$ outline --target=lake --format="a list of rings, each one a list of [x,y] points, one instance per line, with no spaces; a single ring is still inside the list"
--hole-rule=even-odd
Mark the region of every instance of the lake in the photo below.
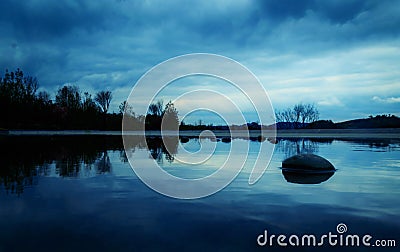
[[[0,201],[0,251],[158,251],[163,250],[226,251],[275,250],[315,251],[319,246],[280,246],[275,238],[272,245],[259,246],[257,239],[267,231],[268,235],[287,235],[286,244],[290,235],[313,235],[319,237],[330,232],[339,236],[337,229],[339,224],[345,224],[347,229],[343,234],[371,235],[370,245],[379,239],[388,244],[388,240],[396,240],[397,250],[400,242],[400,139],[372,139],[294,138],[279,138],[270,165],[259,181],[253,185],[248,184],[251,166],[247,165],[231,184],[217,193],[201,199],[187,200],[169,198],[150,189],[136,176],[129,163],[123,147],[121,136],[1,136]],[[259,145],[271,143],[232,138],[232,142],[193,138],[175,143],[172,153],[168,152],[159,138],[147,138],[147,147],[143,139],[138,139],[129,149],[134,157],[133,163],[145,169],[147,162],[155,162],[169,173],[182,178],[200,178],[211,174],[216,171],[234,142],[240,145],[249,146],[248,159],[253,162],[257,157]],[[284,175],[281,168],[282,160],[298,153],[313,153],[328,159],[338,169],[334,174],[310,176]],[[184,165],[175,159],[185,149],[193,153],[201,147],[215,146],[213,157],[206,165]],[[323,246],[324,250],[342,251],[369,251],[365,246],[329,246],[327,239]],[[396,247],[375,247],[371,251],[396,251]],[[242,153],[235,153],[239,159]],[[244,146],[242,155],[247,151]]]

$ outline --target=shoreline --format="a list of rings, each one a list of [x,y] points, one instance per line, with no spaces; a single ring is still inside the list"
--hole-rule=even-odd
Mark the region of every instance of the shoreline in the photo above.
[[[281,138],[391,138],[400,139],[400,128],[381,128],[377,129],[304,129],[276,130],[276,137]],[[7,131],[0,131],[0,135],[7,136],[80,136],[89,135],[122,136],[122,131],[109,131],[87,130],[9,130]],[[248,135],[246,131],[236,130],[238,131],[232,131],[232,137],[256,137],[260,136],[260,131],[254,130],[250,130]],[[195,131],[191,130],[189,131],[180,131],[178,136],[189,137],[197,137],[203,131]],[[231,137],[230,132],[222,130],[213,131],[216,137]],[[161,131],[147,131],[146,136],[152,136],[156,137],[161,135]],[[139,131],[129,131],[124,135],[135,135],[139,136],[143,133]],[[274,131],[263,131],[265,137],[274,137]],[[175,136],[176,132],[165,131],[163,135],[170,136]]]

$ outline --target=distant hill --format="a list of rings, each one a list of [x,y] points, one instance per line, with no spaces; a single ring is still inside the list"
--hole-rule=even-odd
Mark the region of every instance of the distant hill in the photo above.
[[[350,129],[363,128],[400,128],[400,118],[393,115],[391,116],[381,115],[377,115],[379,116],[372,117],[365,119],[359,119],[347,121],[334,124],[339,128],[346,128]]]
[[[308,124],[305,128],[318,129],[357,129],[380,128],[400,128],[400,118],[393,115],[380,115],[373,117],[372,115],[368,118],[362,119],[358,119],[335,123],[329,120],[321,120]]]

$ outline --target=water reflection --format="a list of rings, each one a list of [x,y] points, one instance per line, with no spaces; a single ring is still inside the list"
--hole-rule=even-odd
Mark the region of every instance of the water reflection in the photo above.
[[[367,151],[381,152],[385,152],[398,151],[400,148],[400,144],[398,140],[399,139],[348,139],[345,141],[351,142],[355,144],[355,151]],[[367,150],[363,147],[365,146],[369,146]]]
[[[0,138],[0,157],[2,161],[0,172],[0,186],[8,193],[14,193],[19,195],[23,192],[25,187],[37,184],[40,176],[81,177],[89,177],[112,172],[112,163],[110,159],[110,152],[116,151],[119,152],[120,161],[124,163],[128,162],[121,136],[13,136],[5,136]],[[178,147],[178,138],[164,138],[164,144],[160,137],[146,138],[150,157],[161,163],[165,160],[172,163]],[[129,151],[133,151],[146,148],[145,137],[133,136],[130,142]]]
[[[0,186],[2,185],[6,192],[21,194],[25,186],[30,186],[36,184],[38,176],[46,176],[57,175],[61,177],[70,177],[87,176],[92,173],[99,174],[111,172],[112,166],[108,155],[108,151],[113,150],[122,150],[122,145],[120,137],[107,137],[89,136],[85,137],[71,136],[54,136],[50,137],[34,136],[29,137],[25,136],[1,137],[0,157],[2,161],[2,166],[0,170]]]
[[[290,157],[297,154],[314,154],[318,153],[320,147],[326,145],[331,145],[335,141],[347,142],[355,147],[354,151],[375,151],[379,152],[384,151],[384,152],[397,151],[399,150],[400,146],[398,139],[373,139],[353,138],[355,139],[347,138],[344,139],[340,138],[278,138],[275,147],[275,151],[284,153],[286,158]]]
[[[163,137],[165,138],[157,137],[147,137],[147,138],[140,136],[125,136],[125,146],[128,153],[133,152],[137,149],[148,149],[150,153],[150,157],[157,161],[159,163],[163,163],[164,159],[165,160],[171,163],[174,161],[174,157],[177,153],[179,141],[178,137]],[[124,162],[128,161],[126,154],[123,158]]]
[[[276,144],[277,151],[283,152],[285,156],[285,159],[296,155],[303,154],[314,154],[319,152],[319,147],[322,145],[331,145],[334,139],[318,138],[305,139],[303,138],[290,138],[286,139],[282,139]],[[334,175],[334,171],[329,171],[319,172],[295,169],[282,169],[282,174],[286,181],[290,183],[301,184],[319,184],[326,181]]]
[[[0,156],[1,160],[0,179],[0,186],[8,193],[22,194],[25,187],[37,185],[39,176],[80,177],[88,177],[111,173],[113,169],[113,161],[110,156],[110,152],[116,152],[120,162],[128,163],[121,136],[96,136],[1,136],[0,141]],[[317,154],[322,146],[326,145],[329,147],[335,141],[349,142],[354,151],[383,151],[388,152],[400,150],[400,144],[398,140],[388,139],[362,139],[304,138],[279,138],[277,142],[275,152],[282,153],[285,158],[298,154],[312,153]],[[174,158],[178,151],[179,141],[184,144],[190,141],[198,141],[198,138],[174,137],[161,139],[160,137],[149,137],[131,136],[127,144],[128,152],[133,152],[137,149],[149,149],[149,157],[160,163],[166,162],[171,163],[175,162]],[[301,183],[320,183],[330,178],[333,174],[321,174],[306,178],[297,174],[282,173],[288,182]],[[220,139],[211,139],[220,142],[221,146],[226,146]],[[259,139],[249,139],[255,141]]]
[[[300,154],[317,154],[322,146],[326,145],[329,147],[334,141],[345,142],[353,146],[353,151],[364,151],[383,152],[400,151],[400,142],[396,139],[370,139],[356,138],[352,139],[328,138],[280,138],[276,146],[275,152],[280,152],[284,154],[284,159]],[[282,169],[282,174],[286,181],[290,183],[303,184],[319,184],[328,180],[334,175],[334,172],[314,173],[307,173]]]
[[[184,250],[202,251],[206,250],[251,251],[258,249],[256,239],[260,232],[268,229],[269,234],[314,234],[318,236],[331,232],[335,234],[338,223],[345,223],[349,228],[351,234],[370,234],[377,238],[399,240],[400,180],[400,139],[350,140],[333,139],[325,142],[311,139],[297,139],[280,139],[268,170],[259,182],[253,186],[248,185],[250,169],[245,169],[227,188],[212,196],[201,199],[186,201],[170,199],[151,190],[137,178],[133,176],[124,151],[121,137],[18,137],[0,138],[0,251],[26,251],[34,247],[44,251],[53,251],[55,247],[68,251],[93,250],[99,251]],[[288,149],[293,153],[312,150],[307,146],[314,146],[313,151],[331,161],[339,170],[336,175],[322,174],[306,178],[293,174],[282,174],[278,167],[287,154],[284,150]],[[148,139],[150,152],[146,150],[146,141],[137,138],[130,147],[138,159],[132,160],[140,166],[160,156],[166,167],[179,171],[186,170],[174,159],[168,164],[160,139]],[[199,147],[195,139],[191,138],[182,147],[194,153]],[[229,144],[219,141],[215,154],[222,155],[229,151]],[[256,160],[256,150],[260,144],[256,140],[250,144],[249,159]],[[13,193],[23,194],[19,197],[4,194],[4,188]],[[359,247],[341,247],[340,250],[353,251]],[[292,183],[318,183],[322,184],[307,186]],[[196,166],[200,172],[208,173]],[[294,247],[294,252],[302,248]],[[168,155],[175,156],[172,150]],[[279,247],[270,247],[275,251]]]
[[[320,145],[324,144],[328,145],[332,144],[332,143],[334,139],[332,138],[309,138],[311,139],[303,138],[280,138],[277,142],[275,147],[276,151],[284,153],[286,158],[293,156],[297,154],[313,154],[318,153]]]

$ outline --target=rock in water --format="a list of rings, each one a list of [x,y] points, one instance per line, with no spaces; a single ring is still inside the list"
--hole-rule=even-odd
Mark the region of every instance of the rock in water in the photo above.
[[[283,169],[288,168],[292,170],[296,170],[319,171],[334,171],[335,169],[333,165],[327,160],[326,159],[316,155],[312,154],[299,154],[286,159],[282,162],[282,167]]]

